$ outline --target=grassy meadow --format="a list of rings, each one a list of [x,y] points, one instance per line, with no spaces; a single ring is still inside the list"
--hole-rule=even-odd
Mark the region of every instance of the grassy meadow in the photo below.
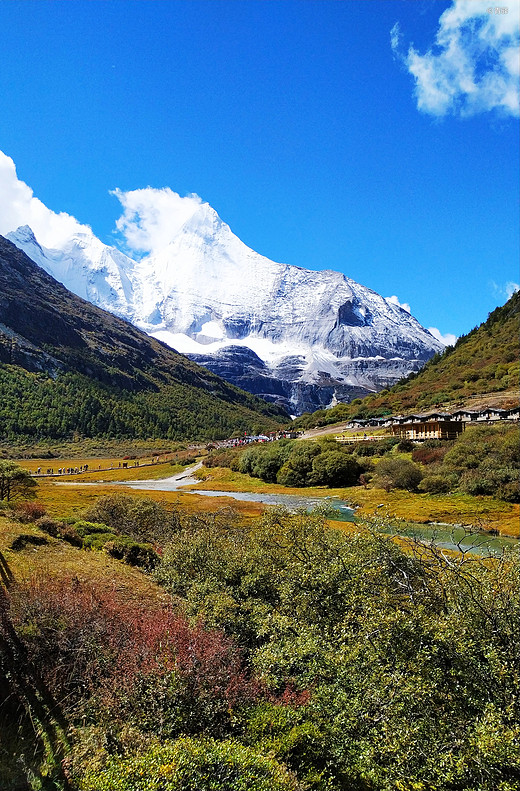
[[[129,494],[151,498],[168,506],[185,509],[192,514],[198,511],[206,513],[229,507],[246,517],[257,517],[267,507],[259,503],[241,502],[227,497],[218,498],[186,493],[192,489],[214,491],[282,494],[341,499],[355,507],[358,516],[369,517],[383,515],[421,524],[434,522],[468,525],[484,530],[497,530],[504,536],[520,537],[520,505],[501,501],[488,496],[474,496],[462,493],[446,494],[433,494],[394,490],[387,492],[382,489],[358,486],[330,488],[322,486],[299,488],[270,483],[224,467],[203,468],[196,472],[199,482],[186,487],[186,491],[168,492],[122,489]],[[37,498],[45,507],[49,514],[56,517],[76,515],[93,503],[100,496],[122,490],[115,482],[122,481],[157,480],[182,472],[186,466],[169,462],[144,465],[151,460],[141,459],[138,467],[119,468],[121,457],[85,458],[52,460],[53,468],[89,465],[89,472],[71,475],[38,478]],[[40,466],[45,470],[49,460],[30,459],[17,462],[33,472]]]

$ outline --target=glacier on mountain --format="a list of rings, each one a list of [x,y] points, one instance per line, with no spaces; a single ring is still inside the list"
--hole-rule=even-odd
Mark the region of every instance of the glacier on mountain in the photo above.
[[[193,210],[165,247],[136,261],[114,247],[105,245],[88,229],[71,237],[60,249],[48,249],[40,245],[28,225],[6,235],[33,260],[74,293],[123,318],[243,388],[285,405],[293,414],[361,396],[391,385],[411,371],[418,370],[427,359],[445,347],[406,310],[340,273],[329,270],[315,271],[273,262],[246,246],[207,203],[193,201]]]

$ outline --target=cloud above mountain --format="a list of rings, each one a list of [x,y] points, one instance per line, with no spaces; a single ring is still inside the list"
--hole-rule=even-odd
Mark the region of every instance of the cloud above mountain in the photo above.
[[[520,40],[520,0],[511,0],[499,6],[490,6],[489,0],[454,0],[453,4],[441,14],[434,43],[424,54],[420,54],[411,43],[406,53],[402,48],[402,36],[398,22],[390,31],[390,43],[395,56],[402,62],[415,79],[415,93],[419,110],[438,117],[450,114],[463,117],[496,110],[506,115],[516,116],[520,115],[518,88],[520,65],[518,55]]]
[[[129,250],[138,253],[153,253],[166,247],[173,239],[180,229],[202,204],[202,199],[194,194],[184,197],[167,187],[159,189],[148,187],[131,191],[113,190],[111,194],[117,197],[123,208],[123,213],[116,223],[117,230],[121,233]]]
[[[457,336],[451,333],[442,334],[439,329],[433,327],[429,327],[428,330],[430,334],[446,346],[451,346],[455,344],[457,340]]]
[[[411,313],[411,308],[409,304],[407,303],[401,303],[398,298],[398,297],[394,295],[389,297],[385,297],[386,302],[397,305],[399,307],[406,311],[406,312]]]
[[[60,248],[75,234],[80,233],[92,234],[91,228],[80,223],[72,216],[64,212],[56,213],[49,209],[38,199],[34,197],[33,190],[24,182],[18,178],[15,165],[12,159],[0,151],[0,233],[4,235],[22,225],[29,225],[34,232],[39,242],[49,248]]]
[[[116,224],[122,240],[131,254],[148,254],[163,250],[178,234],[184,224],[188,222],[201,207],[208,206],[196,193],[183,197],[168,188],[147,188],[128,191],[116,189],[112,193],[120,202],[123,212]],[[63,249],[72,238],[79,234],[87,235],[91,240],[96,238],[89,226],[81,224],[72,216],[64,212],[57,213],[48,208],[33,194],[33,190],[23,181],[18,178],[15,165],[12,159],[0,151],[0,233],[4,235],[13,232],[20,226],[27,225],[31,227],[39,243],[45,248],[56,250]],[[410,314],[410,304],[401,301],[394,295],[387,298],[387,302],[398,306]],[[430,329],[431,334],[443,343],[451,343],[456,338],[452,335],[442,335],[438,330]],[[89,291],[85,286],[84,293]]]
[[[166,247],[183,225],[203,203],[201,198],[194,194],[183,197],[168,188],[159,189],[149,187],[130,191],[113,190],[112,194],[117,197],[123,208],[123,213],[115,225],[121,234],[128,251],[138,253],[151,253]],[[14,161],[0,150],[0,234],[4,235],[23,225],[30,226],[39,242],[46,247],[52,249],[62,248],[77,233],[92,235],[92,229],[65,212],[55,213],[35,197],[32,189],[18,177]]]
[[[512,281],[508,281],[504,284],[498,284],[492,280],[491,283],[494,293],[502,299],[506,298],[505,299],[509,300],[513,294],[520,290],[520,285],[517,283]]]

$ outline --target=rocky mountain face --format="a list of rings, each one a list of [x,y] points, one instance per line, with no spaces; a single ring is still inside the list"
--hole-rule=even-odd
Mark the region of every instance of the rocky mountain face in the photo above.
[[[293,414],[361,396],[388,387],[412,371],[418,370],[434,353],[445,348],[405,310],[345,276],[330,270],[316,272],[274,262],[249,249],[209,205],[201,202],[165,248],[137,262],[90,234],[76,234],[60,251],[42,248],[27,225],[8,235],[10,240],[56,279],[87,300],[122,317],[240,387],[286,407]]]

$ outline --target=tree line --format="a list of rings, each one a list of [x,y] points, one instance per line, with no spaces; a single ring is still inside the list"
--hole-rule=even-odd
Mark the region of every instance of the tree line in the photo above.
[[[243,433],[252,424],[259,425],[265,430],[279,426],[280,420],[267,404],[264,415],[258,412],[253,403],[228,403],[215,397],[209,392],[188,384],[165,384],[161,387],[133,392],[98,382],[78,373],[66,372],[60,374],[54,379],[43,373],[30,373],[16,366],[0,365],[0,437],[9,441],[23,438],[44,439],[66,439],[77,433],[84,437],[98,437],[122,439],[159,438],[176,440],[185,439],[217,439]]]

